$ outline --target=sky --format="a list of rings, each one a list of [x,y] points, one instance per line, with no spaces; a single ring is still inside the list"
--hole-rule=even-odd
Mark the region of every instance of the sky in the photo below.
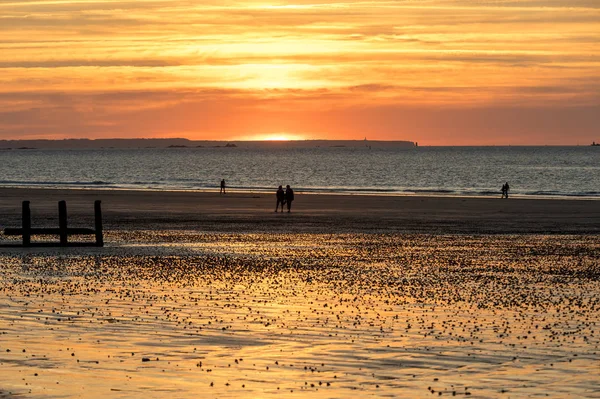
[[[298,1],[78,0],[0,0],[0,139],[152,137],[183,137],[202,140],[285,139],[338,139],[411,140],[423,145],[582,145],[600,141],[600,0],[500,0]]]

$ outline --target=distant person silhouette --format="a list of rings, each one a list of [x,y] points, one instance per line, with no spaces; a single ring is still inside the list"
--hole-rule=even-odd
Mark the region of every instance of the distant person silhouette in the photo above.
[[[501,191],[502,191],[502,195],[501,198],[508,198],[508,196],[509,186],[507,182],[504,184],[503,185]]]
[[[226,193],[225,188],[226,188],[226,184],[224,179],[222,179],[220,185],[220,194],[224,194]]]
[[[294,200],[294,193],[289,184],[286,186],[285,197],[285,201],[287,204],[288,213],[291,212],[292,201]]]
[[[276,195],[277,200],[275,212],[277,212],[280,204],[281,204],[281,212],[283,212],[283,208],[285,203],[285,194],[283,189],[281,185],[280,185],[277,190]]]

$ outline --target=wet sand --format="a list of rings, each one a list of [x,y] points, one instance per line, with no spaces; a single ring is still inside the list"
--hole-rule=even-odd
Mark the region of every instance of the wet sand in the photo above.
[[[524,233],[557,234],[600,234],[600,201],[592,200],[491,198],[345,195],[312,195],[297,193],[291,214],[274,214],[275,193],[230,193],[226,195],[206,192],[173,192],[137,191],[17,189],[0,189],[0,227],[21,226],[21,200],[30,200],[34,226],[58,226],[57,200],[67,200],[71,226],[93,225],[93,201],[99,198],[103,203],[104,223],[108,230],[180,229],[225,232],[270,232],[275,231],[321,233],[350,232],[380,232],[446,234],[450,233],[473,234],[501,234]]]
[[[519,234],[498,234],[498,227],[487,226],[480,235],[477,213],[450,218],[463,199],[424,198],[423,204],[446,205],[439,211],[451,224],[425,220],[420,231],[416,217],[398,209],[388,220],[383,209],[356,214],[353,210],[364,199],[346,198],[338,210],[335,199],[299,195],[297,213],[278,215],[260,208],[272,198],[254,198],[256,207],[245,204],[240,194],[225,212],[215,204],[214,194],[163,193],[148,196],[129,192],[123,197],[117,193],[103,196],[107,228],[105,248],[27,249],[0,249],[0,397],[110,397],[115,398],[294,397],[343,398],[360,396],[409,398],[451,396],[482,398],[557,397],[600,398],[600,239],[584,218],[598,218],[588,201],[532,205],[536,200],[522,200],[524,206],[563,210],[557,218],[534,212],[527,223],[509,225]],[[102,193],[31,191],[33,218],[54,225],[55,200],[67,198],[71,216],[91,217],[92,200]],[[498,203],[511,213],[525,212],[512,201],[469,199],[474,212],[486,213]],[[0,213],[20,212],[18,191],[3,190]],[[554,218],[562,228],[579,234],[539,234],[537,225]],[[320,201],[327,210],[314,209],[303,216],[301,202]],[[199,206],[192,214],[184,208],[192,201],[213,204],[210,212]],[[419,209],[421,198],[404,199]],[[397,225],[398,218],[406,218],[408,227]],[[382,199],[394,205],[403,199]],[[268,221],[253,221],[258,213]],[[565,217],[589,211],[572,220]]]

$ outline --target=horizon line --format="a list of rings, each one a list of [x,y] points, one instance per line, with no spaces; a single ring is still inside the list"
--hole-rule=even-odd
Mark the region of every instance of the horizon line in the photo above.
[[[292,138],[288,139],[224,139],[219,140],[213,139],[192,139],[184,137],[112,137],[108,138],[36,138],[28,139],[18,138],[20,139],[6,138],[0,139],[0,143],[10,141],[16,142],[35,141],[49,141],[53,142],[66,141],[86,141],[131,140],[182,140],[194,142],[231,142],[268,143],[307,142],[321,141],[328,142],[342,141],[357,142],[370,142],[393,143],[402,142],[415,144],[415,147],[553,147],[570,146],[574,147],[581,146],[592,146],[600,141],[592,141],[591,143],[549,144],[540,144],[536,143],[528,144],[512,144],[508,143],[494,144],[421,144],[417,141],[411,140],[396,140],[374,139],[329,139],[321,138],[299,139]]]

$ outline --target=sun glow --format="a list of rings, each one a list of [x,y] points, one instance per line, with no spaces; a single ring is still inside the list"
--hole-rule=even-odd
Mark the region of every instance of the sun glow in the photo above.
[[[288,136],[284,135],[268,135],[270,136],[265,136],[260,140],[269,141],[289,141],[290,139]]]
[[[287,133],[275,133],[271,134],[255,135],[247,138],[250,140],[261,141],[286,141],[299,140],[303,140],[304,138],[296,135],[292,135]]]

